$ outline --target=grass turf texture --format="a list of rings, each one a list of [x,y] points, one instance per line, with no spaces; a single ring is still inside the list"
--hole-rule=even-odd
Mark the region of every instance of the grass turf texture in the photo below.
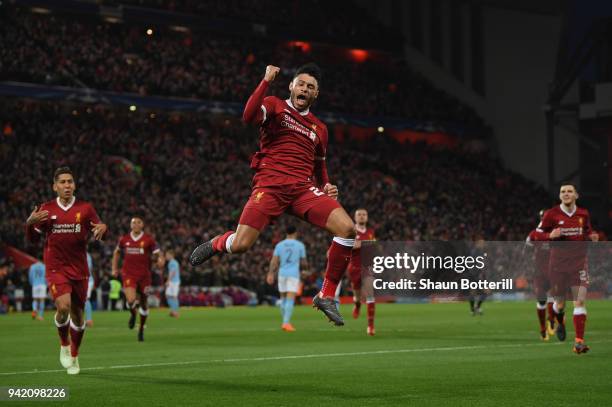
[[[59,346],[51,312],[47,312],[45,322],[31,321],[29,313],[0,316],[0,386],[69,387],[71,405],[149,406],[154,405],[318,405],[330,402],[334,405],[503,406],[547,405],[562,406],[608,406],[612,397],[612,315],[609,301],[591,301],[588,306],[587,343],[592,347],[589,354],[577,356],[571,352],[573,328],[568,314],[568,341],[561,344],[554,337],[547,343],[540,341],[534,301],[520,303],[484,303],[484,316],[471,317],[467,304],[377,305],[377,337],[367,337],[364,311],[358,321],[347,319],[346,327],[336,328],[324,321],[321,314],[305,306],[296,307],[293,320],[298,332],[287,333],[280,330],[280,316],[277,308],[183,309],[179,320],[168,318],[166,310],[152,310],[143,343],[136,342],[136,331],[127,330],[128,312],[94,312],[95,326],[87,330],[80,355],[81,375],[68,376],[58,362]],[[350,318],[350,306],[342,306],[343,315]],[[44,405],[39,402],[20,402],[19,405]],[[50,372],[5,374],[37,370]]]

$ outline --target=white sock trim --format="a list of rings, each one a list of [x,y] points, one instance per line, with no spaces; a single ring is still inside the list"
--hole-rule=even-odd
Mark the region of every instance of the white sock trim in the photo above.
[[[140,315],[144,316],[148,316],[149,315],[149,311],[144,309],[140,307],[139,308],[138,312],[139,310]]]
[[[543,305],[538,302],[536,302],[537,309],[540,310],[544,310],[548,307],[547,306],[546,304]]]
[[[355,239],[349,239],[338,237],[337,236],[333,238],[333,241],[343,246],[348,247],[353,247],[355,242]]]
[[[370,304],[375,303],[375,298],[373,297],[366,297],[366,304]]]
[[[575,307],[573,311],[573,315],[585,315],[587,314],[586,307],[582,306],[584,307]]]
[[[227,239],[226,242],[226,249],[227,253],[232,253],[231,248],[231,246],[236,236],[236,233],[232,233]]]
[[[547,299],[547,303],[554,303],[554,297],[550,296],[548,296]]]
[[[71,321],[70,315],[64,323],[59,323],[57,320],[57,312],[54,317],[55,326],[59,328],[67,326]]]
[[[70,320],[70,325],[71,329],[75,330],[76,331],[84,331],[86,327],[86,322],[84,321],[82,326],[80,327],[76,326],[73,322],[74,321]]]
[[[554,302],[553,305],[553,311],[558,314],[560,312],[557,302]]]

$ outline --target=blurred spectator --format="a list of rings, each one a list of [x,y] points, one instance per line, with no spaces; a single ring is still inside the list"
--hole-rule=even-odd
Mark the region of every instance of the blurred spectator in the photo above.
[[[330,49],[318,46],[307,52],[301,47],[261,38],[225,37],[208,33],[182,33],[160,28],[151,36],[146,35],[142,27],[100,22],[97,16],[85,17],[78,20],[57,15],[37,15],[9,8],[4,17],[0,16],[0,80],[6,80],[58,84],[148,95],[177,96],[219,101],[244,103],[261,78],[267,64],[278,64],[281,68],[280,77],[274,83],[270,92],[286,98],[288,84],[296,68],[306,62],[316,61],[324,68],[320,94],[315,110],[345,113],[365,117],[392,117],[414,119],[434,127],[445,123],[459,125],[482,132],[483,122],[474,110],[433,85],[423,76],[416,73],[402,60],[398,60],[387,54],[357,62],[351,59],[349,50]],[[336,25],[347,17],[347,8],[332,15]],[[300,4],[300,8],[323,4],[336,2],[315,1]],[[349,20],[349,26],[369,30],[370,25],[361,25]],[[12,132],[14,127],[8,122],[7,127]],[[248,3],[232,1],[243,6]],[[308,19],[309,24],[317,19]]]

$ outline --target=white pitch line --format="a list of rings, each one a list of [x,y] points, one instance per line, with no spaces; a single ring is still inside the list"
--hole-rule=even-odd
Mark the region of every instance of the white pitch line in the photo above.
[[[172,362],[139,364],[90,367],[81,368],[82,371],[122,369],[149,367],[178,366],[202,364],[225,363],[253,362],[320,358],[337,357],[358,356],[392,354],[408,353],[456,351],[467,350],[510,348],[533,346],[541,346],[562,345],[567,344],[562,342],[549,343],[551,344],[536,343],[514,344],[506,344],[490,346],[485,345],[446,347],[404,349],[336,353],[316,354],[294,355],[261,357],[249,358],[232,358],[194,361]],[[65,369],[55,369],[53,370],[37,370],[14,372],[0,372],[0,376],[5,376],[31,374],[65,372]],[[597,343],[612,342],[611,340],[590,342]]]

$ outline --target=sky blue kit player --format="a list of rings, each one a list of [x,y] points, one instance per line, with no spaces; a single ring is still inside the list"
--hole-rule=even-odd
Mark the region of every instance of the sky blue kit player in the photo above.
[[[45,275],[45,266],[42,262],[38,261],[30,266],[28,275],[30,284],[32,288],[32,296],[33,300],[32,305],[32,319],[36,318],[39,320],[43,319],[47,289],[47,285]]]
[[[299,290],[300,278],[300,267],[307,268],[305,245],[301,241],[297,240],[297,232],[294,226],[287,227],[287,237],[276,245],[274,251],[270,264],[267,280],[269,284],[273,283],[275,274],[278,269],[278,288],[281,298],[280,307],[283,320],[281,328],[286,331],[292,332],[296,330],[290,322],[294,306],[295,298],[296,294]]]
[[[279,273],[279,277],[287,277],[299,279],[300,277],[300,260],[306,258],[306,253],[304,244],[300,241],[296,239],[285,239],[277,244],[274,251],[274,256],[278,256],[280,260]]]
[[[170,309],[170,317],[179,317],[179,300],[178,298],[180,286],[180,267],[179,262],[174,258],[174,250],[170,249],[165,251],[165,258],[167,262],[168,272],[168,276],[165,293],[167,302]]]
[[[87,326],[93,326],[92,311],[92,306],[90,298],[95,282],[93,274],[93,262],[92,257],[88,251],[87,254],[87,262],[89,273],[88,285],[87,298],[85,305],[85,317]]]

